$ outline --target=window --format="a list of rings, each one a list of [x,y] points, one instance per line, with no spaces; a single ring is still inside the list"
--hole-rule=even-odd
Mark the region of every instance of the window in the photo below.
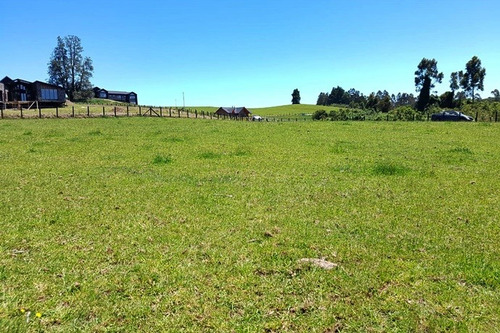
[[[46,89],[42,88],[41,90],[41,94],[42,100],[58,100],[58,98],[57,89]]]
[[[109,99],[120,101],[124,101],[126,100],[126,96],[124,95],[112,94],[114,95],[109,95]]]
[[[101,98],[106,98],[107,96],[106,97],[106,92],[104,91],[100,91],[99,96]]]

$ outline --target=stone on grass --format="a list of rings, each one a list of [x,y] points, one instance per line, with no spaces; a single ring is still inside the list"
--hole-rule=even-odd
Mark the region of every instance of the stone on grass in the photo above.
[[[331,262],[328,261],[323,258],[319,259],[317,258],[303,258],[298,260],[299,263],[308,263],[323,269],[330,270],[337,267],[339,265],[338,264]]]

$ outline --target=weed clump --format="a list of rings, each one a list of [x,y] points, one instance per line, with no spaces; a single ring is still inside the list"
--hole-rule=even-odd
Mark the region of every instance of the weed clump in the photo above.
[[[452,149],[451,148],[450,152],[455,153],[472,154],[474,153],[468,148],[466,147],[457,147]]]
[[[160,155],[156,155],[153,161],[153,164],[168,164],[172,162],[173,161],[171,156],[170,155],[166,156]]]
[[[377,163],[373,168],[373,173],[376,175],[390,176],[395,175],[402,175],[406,174],[409,170],[409,169],[403,166],[400,166],[393,163]]]

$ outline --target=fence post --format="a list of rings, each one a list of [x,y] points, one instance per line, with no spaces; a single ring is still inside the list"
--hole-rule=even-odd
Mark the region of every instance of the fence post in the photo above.
[[[59,116],[58,108],[57,106],[55,112],[56,110],[56,118],[60,117]]]
[[[162,108],[160,105],[160,117],[163,117]]]
[[[169,109],[169,117],[172,117],[171,108],[170,106]]]
[[[20,109],[20,115],[22,119],[23,117],[23,110],[22,105]]]
[[[187,118],[189,118],[189,109],[186,109],[187,114]]]
[[[38,114],[39,118],[42,118],[41,108],[39,106],[38,110]]]
[[[497,122],[498,118],[498,111],[496,111],[495,114],[495,122]]]
[[[178,113],[178,118],[182,117],[180,115],[180,109],[177,109]]]
[[[73,105],[72,108],[72,117],[75,117],[75,110]]]
[[[116,105],[115,107],[114,105],[114,117],[118,116],[117,115]]]
[[[129,116],[129,106],[127,105],[126,110],[126,114],[128,118]]]
[[[141,108],[140,104],[139,107],[139,115],[142,115]]]
[[[90,108],[87,104],[87,116],[90,117]]]
[[[477,123],[478,119],[478,111],[476,111],[475,120]]]
[[[102,116],[105,117],[105,106],[103,106],[102,112]]]
[[[3,106],[0,106],[0,109],[1,119],[5,118],[4,117],[4,111]]]

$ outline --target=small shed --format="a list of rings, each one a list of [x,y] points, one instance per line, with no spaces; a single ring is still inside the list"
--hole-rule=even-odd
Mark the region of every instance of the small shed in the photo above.
[[[245,107],[221,107],[214,113],[217,115],[222,116],[226,116],[231,118],[236,117],[248,117],[252,113]]]

